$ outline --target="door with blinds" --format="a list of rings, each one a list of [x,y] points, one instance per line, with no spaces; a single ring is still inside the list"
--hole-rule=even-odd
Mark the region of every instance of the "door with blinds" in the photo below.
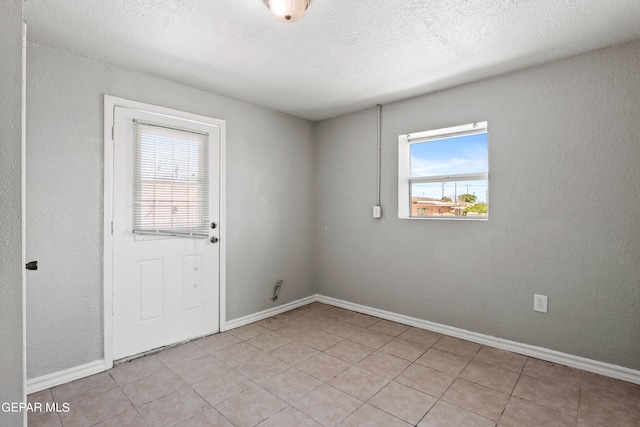
[[[113,252],[113,359],[117,360],[196,337],[213,333],[219,330],[219,210],[219,150],[221,131],[217,125],[115,106],[113,137],[114,145]]]

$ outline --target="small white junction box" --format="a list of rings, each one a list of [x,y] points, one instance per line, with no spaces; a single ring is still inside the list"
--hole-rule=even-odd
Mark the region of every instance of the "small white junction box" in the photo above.
[[[381,218],[381,206],[377,205],[379,206],[373,206],[373,218]]]

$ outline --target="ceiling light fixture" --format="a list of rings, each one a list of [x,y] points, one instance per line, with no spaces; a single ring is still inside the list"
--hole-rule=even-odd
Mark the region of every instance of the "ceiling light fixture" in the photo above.
[[[288,22],[289,23],[294,22],[301,18],[310,4],[310,0],[263,0],[276,18],[284,22]]]

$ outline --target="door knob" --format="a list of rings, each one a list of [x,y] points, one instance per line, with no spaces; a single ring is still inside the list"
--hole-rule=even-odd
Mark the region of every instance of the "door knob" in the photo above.
[[[210,240],[211,243],[217,243],[219,239],[216,237],[211,237]]]

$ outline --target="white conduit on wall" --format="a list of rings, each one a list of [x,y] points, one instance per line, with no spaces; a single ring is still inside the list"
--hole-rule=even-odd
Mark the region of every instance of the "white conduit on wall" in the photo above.
[[[376,204],[373,209],[373,214],[374,218],[381,218],[381,153],[382,149],[381,136],[381,114],[382,106],[379,104],[377,104],[377,166],[377,191]]]

